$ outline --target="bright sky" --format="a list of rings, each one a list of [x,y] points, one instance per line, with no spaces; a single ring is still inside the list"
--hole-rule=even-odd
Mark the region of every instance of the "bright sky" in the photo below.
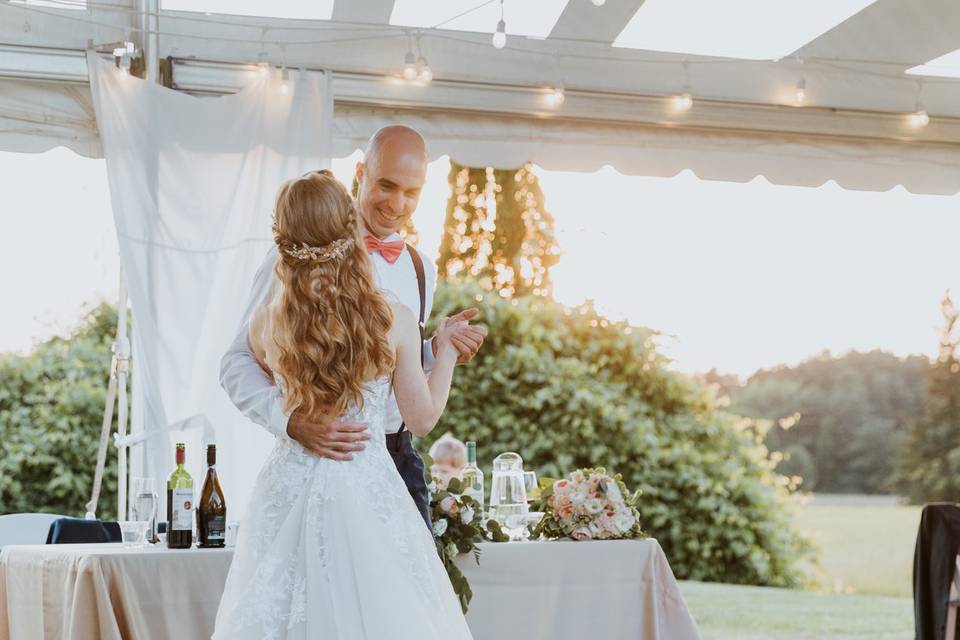
[[[827,347],[836,353],[881,348],[900,354],[935,354],[939,322],[939,300],[948,286],[960,293],[960,197],[915,196],[898,188],[888,193],[848,192],[831,183],[817,189],[773,186],[761,178],[747,184],[702,181],[687,172],[671,179],[622,176],[609,167],[593,174],[538,171],[549,209],[555,216],[563,257],[552,273],[557,299],[571,305],[591,297],[603,313],[668,333],[664,347],[682,371],[704,371],[712,367],[742,375],[780,362],[795,363]],[[103,161],[84,159],[63,148],[39,155],[0,153],[0,175],[4,175],[4,228],[0,238],[0,299],[5,300],[0,350],[27,350],[34,339],[48,336],[75,322],[82,303],[116,296],[118,259]],[[448,191],[446,158],[433,162],[416,220],[424,249],[431,257],[437,254]],[[348,183],[356,157],[334,161],[335,174]]]

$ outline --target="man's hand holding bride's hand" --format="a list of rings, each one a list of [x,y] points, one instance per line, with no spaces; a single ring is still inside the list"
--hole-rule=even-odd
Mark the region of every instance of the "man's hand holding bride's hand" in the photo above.
[[[288,419],[287,434],[306,449],[319,456],[342,461],[352,460],[352,452],[358,452],[365,448],[364,442],[370,438],[365,424],[350,424],[337,422],[329,417],[318,419],[305,417],[296,409]]]
[[[465,364],[470,362],[477,353],[482,345],[487,332],[486,326],[480,325],[470,325],[469,321],[475,317],[480,311],[475,308],[469,308],[441,321],[441,328],[444,322],[449,322],[450,341],[458,353],[457,364]],[[434,355],[439,354],[439,346],[436,341],[437,337],[435,336],[433,346]],[[438,327],[438,337],[440,332]]]

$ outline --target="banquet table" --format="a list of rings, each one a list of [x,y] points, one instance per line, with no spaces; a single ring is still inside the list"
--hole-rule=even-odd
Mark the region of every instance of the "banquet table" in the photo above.
[[[27,640],[47,638],[119,640],[129,638],[190,640],[210,637],[232,554],[230,549],[169,550],[164,547],[128,547],[118,544],[42,545],[9,546],[0,551],[0,640]],[[476,640],[500,638],[555,639],[594,637],[609,640],[683,640],[699,638],[697,627],[689,613],[667,561],[656,539],[626,541],[482,543],[479,566],[469,554],[459,557],[458,563],[470,582],[474,593],[467,619]]]

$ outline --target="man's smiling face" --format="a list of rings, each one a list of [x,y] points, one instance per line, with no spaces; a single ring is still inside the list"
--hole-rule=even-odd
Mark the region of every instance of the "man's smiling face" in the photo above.
[[[359,183],[358,202],[359,213],[368,232],[382,239],[402,229],[416,209],[426,179],[427,167],[427,158],[422,138],[402,131],[385,136],[364,161],[357,164],[356,175]]]

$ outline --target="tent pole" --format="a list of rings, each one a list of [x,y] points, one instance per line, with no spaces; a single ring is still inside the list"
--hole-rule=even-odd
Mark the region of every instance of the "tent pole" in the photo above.
[[[130,342],[127,336],[127,291],[124,273],[121,264],[118,303],[117,333],[112,348],[113,355],[110,370],[110,375],[105,402],[94,480],[90,501],[86,505],[86,519],[95,519],[105,467],[110,428],[113,420],[114,405],[118,400],[118,431],[121,437],[126,434],[127,412],[127,381],[130,357]],[[127,490],[126,469],[127,465],[126,446],[118,446],[118,504],[117,514],[118,520],[126,520],[126,496]]]
[[[120,274],[120,284],[118,308],[118,324],[117,339],[114,346],[117,364],[118,410],[118,433],[120,438],[126,437],[127,432],[128,403],[127,388],[127,379],[129,370],[130,352],[130,342],[127,335],[127,302],[128,298],[125,274],[121,265]],[[119,446],[118,451],[118,503],[117,514],[118,520],[126,520],[127,506],[127,446]]]
[[[146,71],[146,81],[156,83],[160,82],[158,57],[159,51],[159,0],[137,0],[136,4],[139,16],[140,46],[143,53]]]

